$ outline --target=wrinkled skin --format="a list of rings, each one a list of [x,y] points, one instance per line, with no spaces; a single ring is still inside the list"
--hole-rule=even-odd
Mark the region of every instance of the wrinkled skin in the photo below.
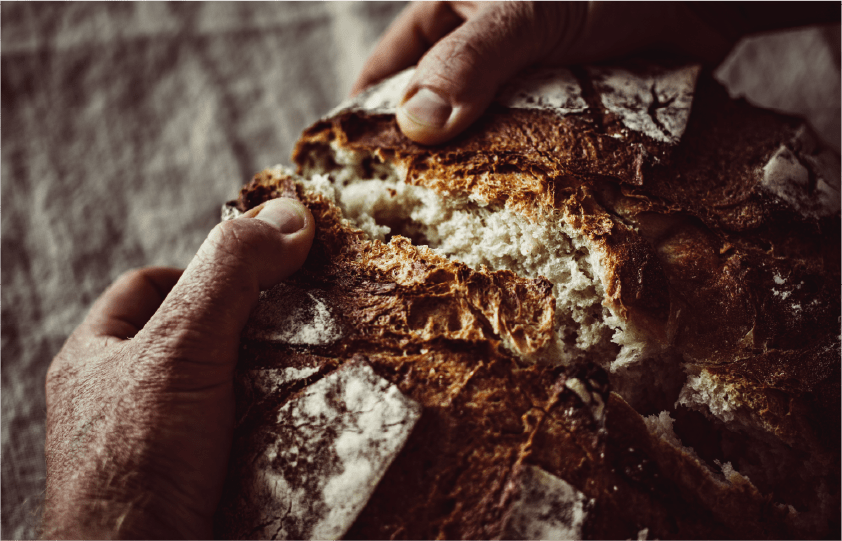
[[[315,232],[311,213],[297,201],[275,199],[240,218],[220,224],[211,233],[187,269],[149,268],[129,272],[116,281],[96,302],[82,325],[72,334],[49,368],[46,381],[47,413],[46,428],[47,493],[43,535],[50,538],[144,538],[211,538],[212,516],[221,495],[232,438],[234,419],[233,375],[240,336],[261,289],[269,288],[298,269],[304,262]]]
[[[700,19],[681,2],[421,2],[411,4],[389,28],[367,61],[351,92],[353,96],[372,84],[417,63],[417,70],[404,92],[403,101],[397,112],[398,123],[406,136],[421,144],[436,144],[449,140],[464,130],[484,112],[501,86],[523,69],[532,66],[554,66],[595,62],[648,49],[661,49],[684,54],[711,65],[720,62],[733,44]],[[423,88],[427,100],[412,100]]]

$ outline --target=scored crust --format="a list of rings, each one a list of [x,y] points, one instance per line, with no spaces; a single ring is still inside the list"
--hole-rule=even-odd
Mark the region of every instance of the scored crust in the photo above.
[[[768,529],[786,531],[787,511],[774,507],[763,509],[764,499],[750,484],[735,487],[712,478],[693,457],[661,444],[646,429],[642,419],[618,395],[608,393],[607,374],[591,362],[565,367],[523,363],[518,356],[539,347],[553,306],[546,281],[518,278],[506,271],[475,271],[396,237],[388,244],[368,240],[342,220],[337,208],[323,196],[292,185],[293,177],[279,169],[261,173],[243,194],[264,193],[250,205],[279,193],[297,196],[313,211],[319,225],[311,259],[285,286],[317,292],[330,305],[343,339],[308,347],[258,340],[248,341],[240,357],[241,389],[249,387],[250,371],[307,366],[316,367],[307,377],[259,398],[240,398],[238,438],[234,448],[234,463],[249,464],[263,445],[280,408],[300,389],[352,359],[364,359],[376,372],[424,407],[421,419],[350,530],[347,538],[407,537],[412,538],[505,538],[514,535],[511,505],[522,488],[518,480],[533,466],[569,483],[582,498],[586,512],[575,537],[626,538],[645,528],[666,537],[686,537],[689,531],[702,537],[720,537],[734,531],[742,537],[765,536]],[[244,537],[248,532],[238,526],[249,513],[236,496],[249,489],[238,484],[245,474],[230,477],[217,528],[222,537]],[[727,507],[716,502],[724,496],[758,510],[754,522],[730,515]],[[515,306],[520,327],[534,330],[532,342],[502,339],[514,325],[507,323]],[[676,498],[702,479],[709,493],[689,499]],[[489,305],[509,308],[482,312],[469,299],[479,293]],[[415,298],[439,300],[425,306],[421,316],[413,316]],[[677,462],[681,476],[663,471],[663,465]],[[461,300],[447,302],[448,294]],[[498,332],[490,328],[499,320]]]
[[[263,171],[242,191],[237,206],[241,212],[277,195],[296,196],[312,209],[318,225],[313,251],[304,268],[286,284],[330,307],[333,331],[321,330],[322,342],[274,340],[259,331],[281,325],[277,320],[252,321],[241,358],[240,374],[303,362],[317,371],[269,398],[240,398],[241,425],[234,455],[253,453],[250,431],[265,430],[283,402],[355,358],[423,407],[420,419],[346,535],[350,537],[514,537],[524,532],[563,531],[575,537],[821,537],[838,531],[839,479],[839,208],[821,201],[822,190],[839,186],[822,153],[797,121],[729,100],[720,87],[703,78],[681,144],[669,145],[620,129],[605,110],[561,117],[544,111],[493,110],[454,143],[438,148],[416,146],[401,136],[391,116],[344,111],[304,132],[293,156],[304,179],[280,169]],[[509,211],[521,228],[553,221],[587,257],[594,293],[606,311],[595,316],[609,332],[592,344],[570,346],[559,339],[563,302],[560,284],[516,265],[489,268],[457,262],[468,253],[418,246],[405,236],[429,241],[435,232],[405,212],[389,222],[391,238],[372,239],[383,224],[352,205],[342,191],[376,177],[389,177],[382,191],[388,194],[409,185],[462,205],[462,211],[484,219]],[[527,529],[522,504],[543,491],[529,488],[546,474],[570,487],[568,504],[585,518],[566,520],[566,530]],[[806,204],[804,194],[778,189],[782,155],[796,178],[805,170],[818,203]],[[239,513],[230,501],[220,529],[230,535]],[[232,475],[230,494],[240,492]]]

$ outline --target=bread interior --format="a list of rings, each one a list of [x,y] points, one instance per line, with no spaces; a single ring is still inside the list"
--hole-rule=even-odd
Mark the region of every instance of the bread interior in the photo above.
[[[574,231],[557,214],[540,223],[533,222],[512,209],[487,203],[476,198],[443,196],[432,189],[406,184],[401,171],[387,164],[369,162],[363,167],[364,156],[336,149],[333,155],[303,173],[334,199],[349,220],[373,238],[385,242],[395,235],[407,237],[416,245],[426,245],[441,255],[462,262],[475,269],[484,266],[492,270],[507,269],[523,277],[536,278],[541,276],[553,283],[556,302],[554,343],[535,357],[550,362],[569,363],[586,356],[601,360],[606,367],[636,360],[647,345],[628,332],[626,323],[603,304],[604,292],[599,255],[591,250],[585,238]],[[317,180],[326,172],[332,182],[324,184]]]

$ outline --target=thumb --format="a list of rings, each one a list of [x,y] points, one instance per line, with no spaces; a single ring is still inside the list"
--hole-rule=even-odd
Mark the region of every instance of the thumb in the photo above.
[[[501,86],[522,69],[541,60],[558,41],[558,17],[564,18],[566,28],[574,29],[584,25],[586,9],[580,9],[573,3],[565,4],[565,13],[543,14],[541,3],[523,2],[489,4],[432,47],[420,61],[395,116],[403,133],[412,140],[424,144],[437,144],[450,139],[464,130],[487,109]]]
[[[196,368],[195,374],[183,374],[193,379],[191,383],[199,387],[216,383],[229,376],[236,363],[240,335],[257,300],[261,289],[268,289],[293,273],[303,265],[313,240],[315,228],[313,217],[309,210],[295,199],[279,198],[267,202],[236,219],[220,223],[212,230],[189,265],[162,304],[136,338],[153,349],[154,357],[170,359]]]

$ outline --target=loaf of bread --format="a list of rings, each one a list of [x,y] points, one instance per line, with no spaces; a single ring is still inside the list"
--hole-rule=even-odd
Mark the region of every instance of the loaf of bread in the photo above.
[[[316,239],[305,266],[286,282],[263,294],[244,334],[237,380],[238,424],[225,495],[216,518],[217,535],[230,538],[838,538],[840,499],[840,272],[839,157],[820,146],[802,122],[730,100],[723,89],[695,67],[535,71],[507,90],[478,123],[451,143],[434,148],[415,145],[400,134],[391,111],[407,73],[372,89],[306,130],[294,151],[295,171],[281,166],[257,174],[225,211],[230,218],[276,196],[296,197],[311,209],[317,221]]]

